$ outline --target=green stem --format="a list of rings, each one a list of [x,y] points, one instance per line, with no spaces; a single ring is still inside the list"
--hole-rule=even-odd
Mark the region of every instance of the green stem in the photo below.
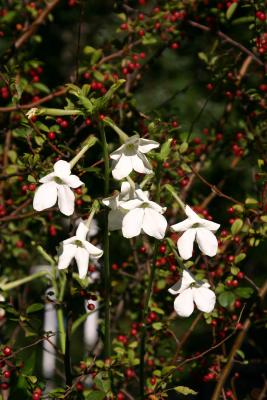
[[[183,209],[184,212],[185,209],[185,204],[183,202],[174,190],[172,186],[168,184],[165,184],[164,186],[174,198],[182,209]]]
[[[159,245],[159,241],[155,240],[153,253],[153,257],[149,280],[145,298],[143,311],[142,316],[142,324],[140,346],[140,375],[139,379],[140,383],[140,399],[145,400],[145,393],[144,389],[145,385],[145,369],[146,335],[146,323],[147,317],[149,310],[149,304],[152,292],[154,277],[155,279],[156,263]],[[162,166],[158,165],[155,173],[157,185],[156,190],[155,199],[158,203],[160,199],[160,172]]]
[[[58,324],[59,340],[60,348],[62,353],[65,354],[65,344],[66,340],[65,329],[64,320],[64,316],[62,308],[58,308],[60,309],[57,309],[57,320]]]
[[[86,151],[96,143],[97,139],[97,138],[92,135],[90,135],[86,140],[82,146],[81,150],[78,153],[69,163],[71,168],[73,168],[75,165],[86,152]]]
[[[59,116],[78,115],[83,113],[79,110],[68,110],[52,108],[38,108],[36,112],[36,115],[42,115]]]
[[[156,262],[159,244],[157,240],[154,245],[153,259],[153,263],[151,269],[147,290],[145,300],[142,316],[142,325],[140,345],[140,396],[141,400],[145,399],[144,387],[145,387],[145,358],[146,336],[146,321],[149,309],[149,304],[151,296],[153,283],[155,275],[156,267]]]
[[[110,274],[109,251],[109,241],[108,218],[108,209],[105,209],[104,243],[104,276],[105,298],[105,330],[104,347],[105,357],[109,358],[111,354],[111,344],[110,321],[110,298],[111,294],[110,291]],[[104,195],[107,196],[109,192],[109,160],[108,145],[106,139],[105,131],[104,127],[102,123],[100,123],[99,126],[102,144],[103,149],[104,167],[105,167],[104,174]]]
[[[112,128],[118,135],[121,141],[124,143],[129,139],[129,136],[118,127],[113,121],[113,120],[105,116],[104,123]]]
[[[48,274],[48,272],[46,271],[42,271],[38,272],[29,276],[25,277],[9,283],[0,284],[0,289],[3,291],[7,291],[24,284],[34,280],[38,278],[42,277]]]

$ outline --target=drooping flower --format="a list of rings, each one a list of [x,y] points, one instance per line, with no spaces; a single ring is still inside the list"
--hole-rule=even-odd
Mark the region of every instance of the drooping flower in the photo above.
[[[209,313],[213,311],[215,305],[216,299],[215,293],[209,289],[210,285],[206,282],[196,281],[192,274],[188,270],[183,270],[182,278],[174,285],[168,290],[172,294],[177,296],[174,302],[174,308],[177,314],[182,317],[189,317],[193,313],[194,309],[194,303],[199,310],[203,312]]]
[[[59,160],[54,165],[54,172],[50,173],[39,180],[42,184],[36,191],[34,196],[33,203],[33,208],[37,211],[41,211],[45,209],[49,208],[55,205],[58,200],[58,208],[62,213],[68,216],[73,214],[74,210],[75,199],[75,195],[71,189],[75,189],[84,184],[76,175],[71,175],[71,170],[70,165],[67,161]]]
[[[178,239],[177,244],[178,250],[182,258],[186,260],[192,257],[194,240],[196,239],[199,248],[201,252],[211,257],[215,256],[217,252],[218,246],[217,239],[213,232],[217,231],[221,225],[200,217],[186,204],[185,211],[188,218],[181,222],[171,226],[171,229],[176,232],[184,232],[182,236]]]
[[[114,160],[113,165],[112,174],[115,179],[120,180],[128,176],[133,170],[139,173],[145,174],[149,174],[153,173],[151,165],[144,154],[160,146],[156,141],[139,138],[139,135],[134,135],[128,139],[125,143],[112,153],[111,152],[110,158]]]
[[[122,182],[121,187],[121,191],[110,197],[106,198],[102,200],[103,204],[107,206],[111,209],[108,215],[108,223],[110,231],[118,230],[122,228],[122,222],[123,218],[127,212],[127,211],[120,207],[123,202],[136,198],[135,192],[131,185],[127,182]]]
[[[63,241],[63,252],[59,257],[58,268],[63,269],[67,268],[71,262],[73,258],[75,259],[78,267],[79,275],[80,279],[84,279],[86,276],[88,270],[89,260],[91,257],[95,259],[99,258],[103,255],[103,251],[86,240],[86,237],[88,232],[88,228],[82,221],[79,225],[75,236],[72,237]]]
[[[162,214],[167,210],[154,202],[149,200],[148,194],[144,192],[140,189],[135,190],[136,199],[135,199],[120,203],[120,207],[129,212],[123,217],[122,224],[122,232],[123,236],[127,238],[131,238],[137,236],[142,232],[143,232],[157,239],[163,239],[164,237],[167,226],[167,222],[165,218]]]

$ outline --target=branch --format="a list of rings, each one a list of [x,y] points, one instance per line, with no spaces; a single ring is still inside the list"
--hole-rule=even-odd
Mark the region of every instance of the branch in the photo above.
[[[60,1],[61,0],[53,0],[53,1],[46,6],[46,7],[35,20],[30,26],[30,28],[19,37],[14,44],[15,49],[18,49],[23,46],[36,31],[55,7]]]
[[[220,397],[221,392],[225,382],[227,378],[231,371],[233,362],[235,357],[236,353],[242,345],[243,342],[246,336],[246,334],[251,325],[252,322],[249,316],[245,321],[243,327],[242,331],[239,333],[236,339],[229,355],[228,360],[225,366],[220,375],[220,377],[217,383],[212,397],[211,400],[218,400]],[[260,299],[263,300],[267,292],[267,280],[260,290],[258,294]]]
[[[0,112],[10,112],[14,111],[25,110],[36,107],[37,106],[41,104],[49,101],[56,97],[59,97],[63,95],[67,92],[68,89],[66,88],[60,88],[60,89],[38,100],[34,102],[22,105],[11,106],[7,107],[0,107]]]
[[[250,56],[257,63],[262,66],[267,67],[267,65],[262,61],[252,52],[243,45],[240,43],[234,40],[230,37],[221,31],[219,30],[215,32],[219,37],[229,43],[233,46],[239,49],[243,52]],[[213,32],[211,28],[194,21],[190,20],[187,22],[192,26],[200,29],[207,32]]]

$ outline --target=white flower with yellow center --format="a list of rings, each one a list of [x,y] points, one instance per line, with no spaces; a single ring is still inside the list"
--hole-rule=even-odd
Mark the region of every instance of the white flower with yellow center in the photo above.
[[[133,170],[139,173],[145,174],[149,174],[153,173],[152,168],[149,162],[144,154],[160,146],[156,141],[139,138],[139,135],[134,135],[128,139],[125,143],[112,153],[111,152],[110,157],[113,161],[112,175],[115,179],[120,180],[128,176]]]

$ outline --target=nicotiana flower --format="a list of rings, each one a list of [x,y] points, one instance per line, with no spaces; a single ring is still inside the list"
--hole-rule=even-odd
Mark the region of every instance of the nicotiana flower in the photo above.
[[[1,319],[5,316],[5,312],[6,313],[4,308],[0,308],[0,319]],[[1,294],[0,295],[0,302],[4,302],[5,300],[4,296]]]
[[[38,211],[42,211],[55,205],[58,199],[58,206],[61,212],[67,216],[72,215],[74,211],[75,197],[74,193],[70,188],[76,189],[84,183],[75,175],[71,175],[71,170],[70,165],[67,161],[59,160],[54,165],[54,172],[50,173],[39,180],[42,184],[36,191],[34,196],[33,203],[33,208]]]
[[[156,141],[139,138],[139,135],[134,135],[128,139],[125,143],[112,153],[111,152],[110,158],[114,160],[113,165],[112,174],[115,179],[120,180],[126,177],[134,170],[139,173],[148,174],[153,173],[152,168],[149,162],[144,154],[160,146]]]
[[[177,314],[182,317],[189,317],[193,313],[194,309],[194,303],[199,310],[203,312],[209,313],[213,310],[215,305],[216,299],[215,293],[209,289],[210,285],[206,283],[200,281],[196,281],[191,273],[187,270],[183,270],[182,278],[174,285],[168,290],[171,294],[176,295],[178,294],[174,302],[174,308]]]
[[[177,244],[178,250],[182,258],[186,260],[192,257],[194,240],[196,239],[199,249],[205,254],[211,257],[215,256],[217,252],[218,247],[218,243],[216,237],[213,232],[217,231],[221,225],[200,217],[186,204],[185,211],[188,218],[181,222],[171,226],[171,229],[176,232],[184,232],[182,236],[178,239]]]
[[[122,182],[121,187],[121,191],[110,197],[106,198],[102,200],[103,204],[107,206],[111,209],[108,215],[108,223],[110,231],[118,230],[122,228],[122,222],[123,218],[127,212],[119,206],[124,202],[136,198],[135,190],[132,187],[128,182]]]
[[[86,238],[88,232],[88,228],[82,221],[79,225],[75,236],[72,237],[63,241],[63,252],[59,257],[58,268],[63,269],[67,268],[71,262],[73,258],[75,258],[78,268],[80,278],[83,279],[85,278],[88,270],[89,258],[99,259],[103,255],[103,251],[97,247],[88,242]]]
[[[131,238],[138,235],[143,232],[158,239],[163,239],[164,237],[167,226],[167,222],[165,218],[162,214],[167,210],[154,202],[149,200],[148,194],[144,192],[140,189],[135,190],[136,198],[135,199],[120,203],[120,207],[129,212],[123,217],[122,224],[122,232],[123,236],[127,238]]]

